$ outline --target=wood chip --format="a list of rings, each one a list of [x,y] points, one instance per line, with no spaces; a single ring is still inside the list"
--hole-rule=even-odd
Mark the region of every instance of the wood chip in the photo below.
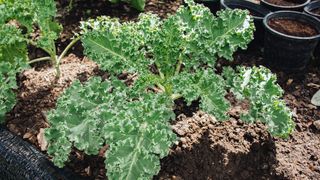
[[[38,135],[37,134],[37,138],[41,151],[43,151],[47,150],[48,143],[47,142],[44,136],[45,130],[44,128],[40,128],[40,131]]]

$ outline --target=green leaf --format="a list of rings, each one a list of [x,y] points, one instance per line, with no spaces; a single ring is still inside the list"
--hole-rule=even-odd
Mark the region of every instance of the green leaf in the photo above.
[[[16,102],[16,94],[12,91],[17,88],[16,81],[16,77],[17,73],[27,66],[26,64],[27,54],[27,46],[26,41],[21,33],[21,31],[10,25],[4,24],[0,25],[0,119],[4,120],[5,113],[11,110]]]
[[[249,12],[241,10],[225,10],[217,12],[217,17],[213,16],[209,9],[202,6],[204,5],[189,5],[189,7],[181,8],[178,10],[177,15],[180,21],[177,21],[183,28],[187,42],[185,45],[185,52],[192,54],[192,59],[185,62],[185,66],[189,68],[196,68],[204,63],[213,68],[216,62],[217,56],[227,58],[225,59],[232,60],[232,54],[239,48],[243,49],[247,48],[247,44],[253,39],[254,24],[252,19],[249,15]]]
[[[26,27],[28,33],[24,34],[26,39],[31,37],[31,35],[34,31],[34,27],[38,27],[40,30],[39,38],[35,42],[38,47],[43,49],[51,55],[55,55],[55,46],[54,42],[58,37],[61,30],[61,27],[54,19],[56,15],[56,4],[54,0],[44,0],[40,1],[30,0],[7,0],[1,6],[0,8],[4,11],[0,11],[0,15],[1,19],[0,24],[2,24],[11,20],[16,20],[20,24],[21,28]]]
[[[134,101],[127,104],[123,111],[121,116],[110,123],[106,124],[103,131],[105,132],[104,136],[108,142],[112,142],[110,145],[110,149],[106,154],[106,167],[108,170],[107,174],[109,179],[151,179],[153,175],[158,173],[160,169],[160,163],[159,159],[164,157],[167,155],[172,144],[176,139],[175,135],[172,131],[168,122],[169,120],[174,118],[174,115],[171,109],[172,102],[168,101],[168,98],[162,95],[150,94],[146,94],[138,101]],[[123,117],[122,121],[118,120]]]
[[[84,86],[78,81],[74,82],[72,86],[58,99],[57,105],[57,109],[49,112],[48,117],[51,127],[46,130],[45,136],[49,143],[48,154],[53,157],[53,162],[61,168],[67,159],[72,145],[88,154],[98,154],[99,150],[105,144],[110,144],[110,149],[106,154],[106,165],[108,169],[108,176],[112,179],[136,179],[144,177],[151,177],[159,171],[160,167],[160,163],[159,159],[167,155],[172,144],[177,138],[170,128],[169,121],[175,117],[172,110],[173,102],[165,95],[158,94],[143,93],[131,98],[129,88],[122,82],[116,79],[112,78],[112,82],[101,81],[101,78],[91,78]]]
[[[140,11],[143,11],[145,6],[145,0],[108,0],[112,3],[119,3],[120,1],[128,3],[134,8]]]
[[[22,61],[26,61],[27,59],[27,42],[23,35],[22,35],[20,30],[11,25],[3,24],[4,25],[0,25],[0,62],[20,63],[14,62],[18,60]]]
[[[140,11],[143,11],[145,7],[145,2],[146,4],[145,0],[131,0],[131,3],[132,7],[133,7]]]
[[[86,84],[86,88],[78,81],[74,82],[72,86],[60,97],[57,103],[57,109],[49,112],[48,115],[48,119],[50,120],[51,126],[47,131],[46,137],[51,145],[49,148],[54,153],[48,153],[55,158],[61,159],[60,157],[55,155],[57,148],[65,146],[64,145],[65,140],[59,140],[60,137],[56,137],[55,135],[50,135],[52,131],[59,134],[64,134],[63,139],[67,138],[68,141],[73,142],[73,145],[80,150],[84,150],[88,154],[97,154],[103,143],[103,139],[100,135],[101,127],[102,123],[111,115],[108,111],[109,106],[108,102],[113,100],[111,96],[106,96],[111,87],[109,83],[105,82],[101,83],[101,78],[94,78]],[[60,165],[64,163],[57,160],[53,160]],[[104,97],[103,94],[107,94]],[[65,152],[67,155],[69,152]],[[66,161],[66,158],[62,159]],[[58,144],[62,142],[63,144]]]
[[[320,106],[320,90],[318,90],[314,95],[311,100],[311,103],[317,106]]]
[[[270,72],[267,68],[261,67],[252,67],[254,68],[239,67],[236,72],[232,72],[231,68],[224,70],[224,76],[229,84],[229,86],[238,99],[248,99],[250,102],[250,108],[248,114],[244,114],[241,119],[252,123],[259,120],[263,122],[267,125],[270,132],[273,136],[286,137],[292,132],[294,128],[294,124],[292,120],[292,116],[290,110],[286,106],[284,101],[280,99],[283,95],[283,91],[280,86],[276,82],[276,76]]]
[[[182,73],[178,76],[173,79],[173,92],[176,94],[181,94],[186,100],[190,105],[191,102],[200,98],[200,103],[201,101],[200,107],[203,111],[207,112],[213,115],[220,120],[225,120],[229,117],[226,114],[229,108],[229,104],[224,98],[226,94],[224,82],[222,78],[218,76],[213,72],[205,70],[206,71],[200,71],[195,74],[187,73]]]
[[[26,67],[26,65],[21,63],[22,64],[18,64],[22,61],[16,59],[17,61],[13,63],[8,63],[10,62],[2,61],[0,58],[0,119],[0,123],[3,123],[4,119],[6,113],[12,109],[16,102],[16,95],[13,90],[17,89],[16,80],[16,75],[21,69],[22,71],[22,67]]]
[[[83,45],[85,49],[85,54],[99,64],[101,69],[115,73],[119,73],[125,70],[129,72],[138,72],[142,73],[145,72],[151,62],[146,60],[144,48],[148,39],[148,34],[158,28],[159,20],[156,16],[148,14],[142,16],[141,14],[139,23],[134,23],[132,22],[120,24],[118,19],[113,19],[106,17],[102,17],[95,21],[90,21],[82,23],[82,28],[84,35],[82,39]]]

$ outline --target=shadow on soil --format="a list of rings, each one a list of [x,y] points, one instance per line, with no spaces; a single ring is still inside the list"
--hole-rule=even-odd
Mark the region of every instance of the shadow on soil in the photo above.
[[[261,139],[257,142],[250,136],[244,136],[245,139],[251,143],[246,151],[243,147],[231,147],[231,143],[224,141],[228,138],[223,138],[222,141],[217,142],[213,142],[207,130],[200,140],[200,143],[193,145],[191,149],[176,150],[169,156],[161,160],[161,166],[162,168],[159,174],[155,179],[181,179],[185,180],[224,179],[286,179],[281,175],[277,175],[275,169],[277,162],[276,158],[275,145],[271,137],[265,139]]]

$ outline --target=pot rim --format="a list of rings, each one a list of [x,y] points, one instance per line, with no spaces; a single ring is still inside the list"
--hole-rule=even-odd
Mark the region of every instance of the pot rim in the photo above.
[[[315,13],[311,12],[312,10],[320,8],[320,0],[318,0],[316,1],[310,2],[309,4],[304,7],[304,11],[307,12],[307,13],[317,17],[320,17],[320,15]],[[313,4],[318,4],[318,7],[312,8],[309,6],[315,5]]]
[[[267,30],[272,32],[272,33],[277,35],[286,37],[291,39],[300,40],[305,40],[320,39],[320,20],[315,17],[312,16],[307,14],[295,11],[283,10],[281,11],[272,12],[268,14],[267,14],[263,20],[263,24]],[[268,25],[269,20],[274,16],[279,14],[283,14],[284,13],[286,14],[278,17],[289,17],[290,19],[290,16],[285,15],[288,14],[296,14],[300,16],[304,16],[308,18],[318,22],[319,26],[319,28],[315,28],[318,32],[318,34],[313,36],[305,37],[288,35],[275,30]]]
[[[265,4],[274,8],[277,8],[290,9],[302,8],[307,5],[311,2],[311,0],[307,0],[302,4],[291,6],[276,5],[268,2],[265,0],[261,0],[261,2]]]
[[[258,16],[250,15],[255,19],[260,20],[262,21],[267,14],[271,12],[270,10],[254,3],[247,1],[236,1],[234,2],[241,3],[244,5],[241,7],[249,8],[246,10],[250,11],[250,9],[254,10],[256,10],[245,5],[251,5],[255,6],[260,9],[262,9],[269,12],[264,15],[261,12],[262,16]],[[236,4],[232,4],[233,2],[231,1],[229,5],[226,4],[226,0],[220,0],[220,3],[223,7],[231,9],[229,6],[230,5],[234,5],[239,6]],[[259,10],[256,11],[260,12]]]

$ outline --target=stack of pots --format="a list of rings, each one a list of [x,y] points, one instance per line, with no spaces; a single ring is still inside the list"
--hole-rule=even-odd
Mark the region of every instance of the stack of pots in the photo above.
[[[313,55],[320,57],[320,0],[220,0],[220,6],[222,10],[227,8],[234,9],[236,8],[249,10],[254,19],[255,27],[256,25],[255,39],[252,43],[259,42],[264,44],[264,58],[267,63],[272,66],[285,71],[297,72],[305,69]],[[217,0],[213,0],[212,2],[216,8],[217,5]],[[208,5],[209,7],[213,5]]]

